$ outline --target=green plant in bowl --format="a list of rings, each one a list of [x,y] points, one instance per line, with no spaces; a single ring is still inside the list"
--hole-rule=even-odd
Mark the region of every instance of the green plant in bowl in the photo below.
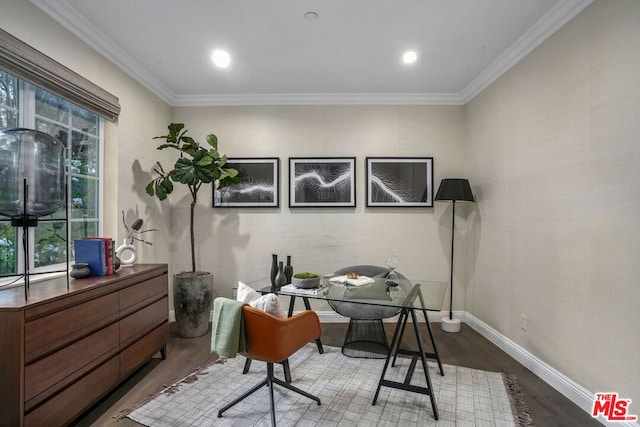
[[[317,288],[320,283],[320,276],[315,273],[305,272],[295,273],[292,279],[292,285],[298,288],[307,289]]]
[[[301,279],[318,278],[319,276],[319,275],[315,273],[305,272],[301,272],[300,273],[296,273],[293,277]]]

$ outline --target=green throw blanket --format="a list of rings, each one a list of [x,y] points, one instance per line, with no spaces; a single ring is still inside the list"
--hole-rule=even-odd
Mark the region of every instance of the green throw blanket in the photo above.
[[[245,304],[238,301],[222,297],[217,297],[214,302],[211,343],[211,352],[215,352],[222,358],[235,358],[238,353],[246,352],[246,345],[244,331],[244,325],[242,312],[242,308]]]

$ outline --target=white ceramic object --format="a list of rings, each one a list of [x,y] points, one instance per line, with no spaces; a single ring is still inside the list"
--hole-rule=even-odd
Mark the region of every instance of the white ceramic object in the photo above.
[[[133,265],[137,259],[137,251],[135,247],[127,242],[127,238],[123,242],[123,244],[116,249],[116,255],[120,259],[121,263],[121,267],[127,267]],[[128,255],[125,259],[124,255],[126,252]]]

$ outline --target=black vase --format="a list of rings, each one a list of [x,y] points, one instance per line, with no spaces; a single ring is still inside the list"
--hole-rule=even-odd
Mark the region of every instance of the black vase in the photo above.
[[[293,267],[291,264],[291,256],[287,256],[287,263],[284,267],[284,272],[287,279],[287,284],[291,284],[292,280],[293,272]]]
[[[272,263],[271,267],[270,276],[271,285],[275,287],[275,279],[278,272],[278,259],[277,254],[272,254]]]

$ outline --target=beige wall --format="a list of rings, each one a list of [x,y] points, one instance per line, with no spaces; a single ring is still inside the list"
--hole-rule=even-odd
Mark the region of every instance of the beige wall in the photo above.
[[[614,391],[631,400],[637,414],[640,400],[640,265],[640,100],[640,1],[624,0],[595,2],[467,105],[467,127],[471,164],[470,174],[478,199],[478,210],[472,224],[471,281],[466,310],[590,391]],[[527,315],[527,331],[520,330],[521,315]]]
[[[139,245],[141,262],[167,262],[169,258],[168,242],[169,216],[168,207],[160,206],[144,193],[144,187],[149,176],[141,170],[148,171],[158,156],[151,138],[170,121],[170,110],[168,106],[134,80],[26,0],[3,0],[0,15],[0,27],[13,35],[118,97],[122,111],[117,123],[105,122],[104,203],[104,224],[103,235],[112,236],[119,241],[126,237],[121,218],[121,210],[125,211],[130,222],[137,213],[151,227],[162,229],[165,233],[154,233],[152,239],[154,246]]]
[[[463,107],[387,106],[274,106],[262,107],[176,108],[173,112],[173,120],[186,123],[191,135],[202,141],[207,133],[217,133],[221,151],[232,157],[279,157],[281,162],[280,209],[211,209],[212,197],[209,187],[200,195],[197,223],[198,268],[214,272],[214,282],[219,293],[230,296],[238,280],[251,281],[268,275],[272,252],[284,257],[288,254],[293,256],[294,270],[328,272],[353,264],[385,264],[387,255],[396,254],[400,257],[399,271],[412,276],[447,281],[449,273],[450,207],[437,202],[434,208],[379,209],[365,208],[365,156],[434,156],[435,191],[442,176],[461,174],[467,169]],[[356,156],[356,208],[288,208],[288,158],[299,156]],[[172,237],[176,242],[174,260],[176,270],[189,269],[189,259],[187,251],[188,199],[174,206]],[[460,310],[465,305],[461,289],[454,305]],[[466,266],[461,262],[459,274],[464,275]]]
[[[271,253],[292,254],[295,268],[329,271],[349,263],[382,263],[392,251],[401,257],[400,270],[410,275],[448,281],[451,207],[437,202],[434,209],[365,209],[364,160],[366,156],[433,156],[435,160],[435,190],[442,177],[469,176],[478,202],[457,210],[454,309],[465,310],[591,391],[615,391],[640,403],[638,370],[640,354],[640,292],[638,288],[640,243],[638,171],[640,160],[640,3],[634,0],[597,1],[465,107],[365,106],[178,108],[172,110],[148,91],[25,0],[3,0],[0,27],[118,96],[123,111],[117,124],[106,123],[105,234],[124,238],[119,212],[126,209],[128,218],[140,217],[163,232],[153,234],[154,247],[141,246],[142,262],[169,262],[174,273],[188,268],[187,203],[180,191],[166,204],[147,197],[143,190],[155,160],[169,160],[169,153],[156,152],[153,136],[163,134],[169,121],[184,121],[195,138],[217,132],[222,150],[231,156],[276,156],[281,158],[281,207],[277,209],[212,209],[210,189],[203,189],[197,214],[199,267],[214,272],[217,291],[228,296],[236,280],[252,280],[268,274]],[[287,159],[291,156],[357,156],[357,207],[353,209],[288,209]],[[528,331],[520,330],[520,314],[527,315]]]

